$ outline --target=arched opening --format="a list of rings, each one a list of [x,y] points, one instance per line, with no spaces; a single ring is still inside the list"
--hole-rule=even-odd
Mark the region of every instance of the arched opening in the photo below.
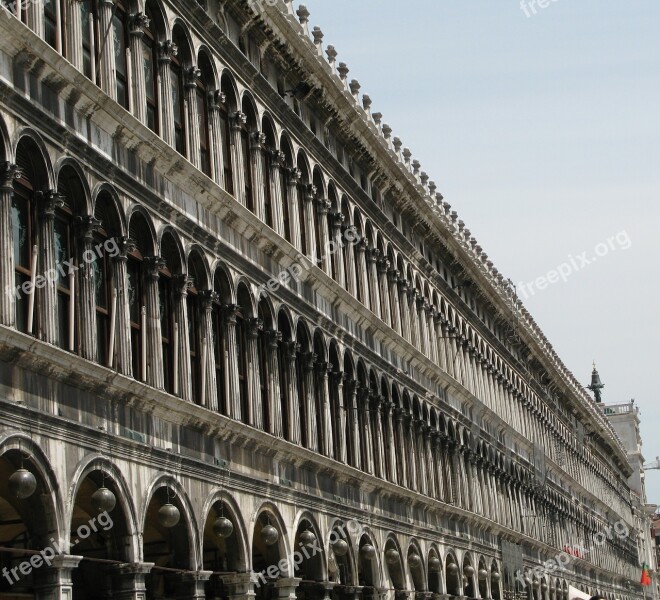
[[[101,592],[109,597],[125,586],[117,580],[115,565],[132,562],[131,549],[131,534],[126,515],[122,507],[122,492],[102,467],[88,474],[78,486],[71,517],[70,530],[71,545],[75,544],[74,554],[84,558],[72,572],[73,586],[73,600],[94,600],[100,597]]]
[[[296,349],[295,372],[298,398],[299,420],[301,432],[301,443],[304,448],[317,449],[316,443],[312,436],[316,434],[314,427],[316,420],[316,412],[314,404],[309,400],[314,398],[314,390],[310,388],[314,381],[309,379],[313,374],[315,356],[311,351],[311,342],[308,331],[303,322],[299,320],[296,331]]]
[[[203,257],[200,251],[193,249],[188,258],[187,270],[189,279],[189,285],[186,298],[188,324],[187,322],[189,347],[191,387],[193,401],[201,405],[206,405],[206,400],[202,395],[202,379],[204,375],[204,368],[203,359],[208,351],[206,335],[202,330],[202,323],[204,323],[204,306],[203,297],[208,287],[208,279]]]
[[[406,581],[401,553],[395,541],[390,538],[386,543],[384,551],[384,557],[387,568],[387,573],[390,579],[390,587],[394,589],[394,595],[397,600],[404,600],[407,596],[405,581]]]
[[[189,158],[188,137],[186,109],[186,70],[192,66],[192,59],[191,50],[185,30],[181,25],[177,23],[173,30],[173,41],[179,49],[177,53],[171,55],[170,69],[172,100],[172,111],[174,126],[173,138],[176,151],[183,156]]]
[[[293,229],[292,214],[292,208],[291,204],[297,200],[291,197],[289,182],[294,166],[293,149],[287,137],[282,135],[280,142],[280,148],[283,155],[283,168],[280,168],[281,180],[282,213],[284,228],[284,236],[287,241],[292,243],[293,239],[292,234]]]
[[[479,565],[477,573],[479,597],[483,599],[489,598],[488,587],[489,575],[489,571],[487,570],[485,562],[482,557],[479,562]]]
[[[263,217],[266,224],[272,229],[274,229],[275,215],[274,216],[273,193],[273,172],[277,160],[276,137],[274,127],[270,118],[264,116],[262,120],[262,131],[265,137],[263,152],[263,162],[264,202],[264,213]]]
[[[369,536],[365,534],[361,536],[358,547],[357,563],[358,565],[358,581],[359,585],[363,586],[363,597],[373,599],[377,598],[377,589],[379,586],[379,578],[378,574],[379,570],[377,547]]]
[[[270,358],[272,349],[270,347],[272,333],[274,329],[273,317],[271,308],[266,298],[262,297],[259,301],[258,308],[258,318],[262,326],[258,329],[257,336],[257,352],[259,364],[260,403],[263,416],[263,427],[266,432],[276,432],[275,424],[277,417],[273,406],[271,406],[271,388],[273,385],[272,379],[274,375],[271,371],[271,362]]]
[[[345,453],[346,435],[345,427],[341,425],[346,421],[345,406],[343,400],[340,396],[340,387],[343,375],[341,371],[341,365],[339,357],[339,351],[336,342],[332,341],[330,345],[328,370],[329,368],[329,376],[328,387],[329,393],[330,415],[331,422],[330,426],[332,433],[333,444],[331,448],[331,454],[336,460],[344,462],[346,459]]]
[[[345,435],[347,450],[348,465],[358,468],[360,462],[360,452],[359,441],[355,438],[358,434],[356,397],[357,385],[355,378],[355,372],[351,353],[347,351],[344,355],[344,369],[343,398],[346,417],[345,422]]]
[[[460,568],[454,556],[451,554],[446,557],[445,577],[448,595],[457,597],[462,595],[461,577]]]
[[[420,549],[416,545],[412,544],[408,547],[407,558],[407,563],[413,586],[415,592],[421,592],[425,591],[425,584],[424,563]]]
[[[277,591],[274,587],[276,579],[291,577],[290,573],[282,571],[278,565],[281,559],[287,555],[284,541],[286,533],[276,516],[268,511],[262,511],[255,522],[252,541],[252,570],[255,575],[255,596],[257,600],[270,600],[277,597]]]
[[[242,283],[238,286],[237,297],[238,309],[235,314],[236,322],[236,348],[228,351],[235,351],[238,369],[238,377],[241,417],[242,421],[247,424],[254,424],[254,416],[250,396],[250,387],[248,379],[252,369],[258,368],[257,364],[252,364],[250,348],[253,340],[250,336],[251,322],[253,317],[252,308],[252,300],[246,285]]]
[[[220,131],[222,142],[223,178],[225,191],[233,195],[235,194],[234,177],[234,168],[232,154],[232,127],[230,117],[237,111],[237,100],[232,80],[228,73],[224,73],[221,78],[221,91],[225,101],[219,104],[219,111]]]
[[[241,124],[241,140],[243,167],[243,175],[245,190],[245,202],[246,206],[251,212],[255,213],[255,195],[253,165],[252,152],[261,151],[260,148],[252,148],[254,135],[258,129],[258,124],[256,110],[253,103],[248,96],[244,96],[242,103],[242,112],[246,117],[245,122]]]
[[[427,582],[428,590],[434,594],[438,594],[442,593],[442,562],[435,548],[433,548],[429,551],[427,563]]]
[[[280,388],[280,406],[282,418],[282,425],[285,439],[288,441],[293,441],[293,433],[291,425],[294,416],[290,414],[289,397],[292,392],[291,388],[292,384],[292,375],[290,367],[290,363],[295,354],[295,343],[292,338],[292,331],[290,322],[285,312],[280,310],[278,317],[278,330],[281,334],[277,342],[278,346],[277,351]]]
[[[199,77],[196,80],[195,93],[199,132],[199,159],[200,169],[209,177],[213,176],[211,148],[211,134],[210,111],[209,96],[216,88],[214,71],[209,57],[206,52],[200,52],[198,58]]]
[[[305,598],[318,598],[320,589],[317,583],[325,581],[325,553],[320,542],[319,531],[317,525],[311,518],[302,518],[296,530],[293,551],[299,553],[298,561],[294,561],[295,569],[293,576],[302,580],[297,591]]]
[[[187,290],[187,279],[183,275],[182,258],[178,241],[172,232],[168,231],[162,235],[161,244],[161,257],[163,261],[159,269],[158,286],[160,309],[160,315],[162,354],[163,363],[162,368],[165,390],[174,395],[182,395],[182,390],[186,382],[182,380],[183,370],[180,365],[184,357],[179,354],[180,338],[186,334],[187,324],[180,319],[181,314],[180,305]]]
[[[224,269],[218,268],[215,273],[214,280],[214,294],[212,306],[212,320],[214,344],[214,355],[218,404],[218,411],[225,415],[229,415],[229,400],[227,396],[228,384],[228,369],[229,351],[235,352],[235,348],[228,348],[226,330],[227,326],[226,319],[232,309],[232,297],[230,281],[228,275]]]
[[[192,558],[193,539],[191,540],[182,500],[170,486],[163,485],[153,493],[147,509],[143,531],[143,550],[144,562],[155,564],[145,579],[147,599],[168,598],[178,598],[185,595],[186,590],[182,586],[182,573],[193,569]]]
[[[141,39],[145,79],[146,121],[148,127],[157,134],[161,134],[160,97],[159,82],[159,59],[160,45],[165,39],[165,29],[162,14],[155,0],[146,0],[145,13],[149,23],[143,28]]]
[[[490,589],[491,595],[490,597],[494,600],[501,600],[502,596],[502,579],[496,562],[493,561],[490,572]]]

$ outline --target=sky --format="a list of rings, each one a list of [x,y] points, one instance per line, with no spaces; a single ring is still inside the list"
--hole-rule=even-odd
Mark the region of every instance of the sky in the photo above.
[[[333,44],[350,71],[373,101],[372,111],[384,113],[383,119],[403,141],[500,270],[518,285],[519,295],[570,370],[588,386],[592,365],[595,360],[604,385],[603,402],[624,404],[634,398],[640,409],[644,455],[648,463],[660,454],[660,362],[656,344],[660,337],[658,261],[660,214],[660,6],[658,0],[549,0],[545,8],[528,0],[450,0],[307,0],[311,26],[321,26],[325,44]],[[647,471],[647,500],[660,505],[660,470]]]

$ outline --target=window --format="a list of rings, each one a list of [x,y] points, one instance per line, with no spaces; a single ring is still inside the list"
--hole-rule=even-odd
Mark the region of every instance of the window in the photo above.
[[[50,46],[64,54],[61,42],[61,34],[59,28],[59,24],[61,20],[61,13],[62,15],[60,0],[43,0],[44,14],[44,39]]]
[[[254,206],[253,187],[251,161],[250,138],[249,123],[246,121],[241,128],[241,140],[244,175],[245,191],[245,198],[246,206],[250,211],[254,212]]]
[[[146,357],[144,353],[146,318],[146,310],[143,293],[142,269],[144,264],[142,253],[137,248],[129,254],[127,266],[127,275],[129,311],[130,319],[133,372],[134,378],[146,382]]]
[[[33,271],[37,268],[35,263],[36,255],[36,238],[34,230],[34,221],[32,187],[27,179],[23,178],[15,183],[12,204],[12,221],[15,270],[15,286],[20,286],[31,280]],[[28,316],[29,296],[20,292],[16,294],[16,328],[23,332],[28,332]],[[36,304],[37,297],[35,293],[33,300]]]
[[[200,359],[201,357],[201,344],[199,328],[199,294],[198,290],[195,286],[195,279],[193,279],[193,284],[188,290],[188,294],[186,299],[187,305],[189,345],[191,370],[191,384],[193,401],[201,404],[205,401],[201,396],[201,387],[202,367]]]
[[[223,169],[224,183],[225,190],[230,194],[234,195],[233,171],[232,173],[231,154],[232,149],[231,136],[231,128],[228,110],[226,101],[219,106],[219,116],[222,140]]]
[[[223,308],[219,301],[214,301],[212,309],[212,320],[214,343],[214,350],[216,377],[218,403],[219,411],[227,415],[227,407],[225,389],[225,373],[224,362],[225,354],[224,350],[225,344],[225,337],[223,313]]]
[[[184,107],[185,91],[183,77],[183,68],[178,56],[172,56],[170,70],[171,68],[171,90],[173,102],[172,106],[174,123],[174,136],[175,148],[181,155],[186,156],[185,121]]]
[[[154,132],[160,134],[159,104],[157,84],[158,70],[158,42],[155,30],[154,21],[151,12],[147,6],[146,13],[149,23],[144,29],[144,33],[142,37],[142,57],[145,82],[146,108],[147,126]]]
[[[241,309],[236,314],[236,352],[239,380],[239,388],[241,408],[241,417],[243,421],[247,423],[250,415],[248,385],[248,323]]]
[[[129,108],[129,97],[127,51],[129,44],[128,37],[127,12],[125,7],[121,0],[116,1],[112,21],[114,38],[115,68],[115,81],[117,102],[122,106],[127,109]]]
[[[114,357],[109,355],[110,341],[111,319],[116,318],[117,309],[116,304],[115,289],[113,283],[111,259],[108,252],[102,252],[100,256],[94,252],[94,261],[92,265],[94,276],[94,290],[96,310],[97,332],[97,355],[99,363],[106,366],[112,366]],[[94,235],[94,247],[107,242],[109,236],[102,223],[100,228]]]
[[[178,335],[177,326],[174,316],[172,297],[173,288],[172,281],[172,274],[166,265],[159,270],[158,288],[159,298],[162,352],[163,360],[162,368],[163,370],[165,390],[171,394],[179,394],[180,382],[176,381],[179,373],[175,373],[174,362],[174,353],[177,352],[176,344]]]
[[[76,351],[76,342],[75,287],[74,271],[69,272],[64,267],[76,256],[71,224],[72,216],[69,206],[66,205],[56,211],[54,226],[55,244],[55,257],[56,265],[62,265],[56,285],[57,299],[58,343],[61,348],[71,351]]]
[[[196,82],[196,99],[199,129],[200,153],[200,168],[207,176],[211,177],[211,167],[209,125],[209,112],[207,79],[202,69],[199,77]]]
[[[264,195],[264,217],[267,225],[272,228],[273,226],[272,201],[272,188],[271,190],[272,180],[273,158],[271,148],[266,147],[262,149],[263,151],[263,159],[262,163],[263,167]]]
[[[94,82],[98,84],[96,71],[99,47],[98,46],[98,11],[97,0],[82,0],[80,3],[82,35],[82,47],[83,69],[83,74]]]

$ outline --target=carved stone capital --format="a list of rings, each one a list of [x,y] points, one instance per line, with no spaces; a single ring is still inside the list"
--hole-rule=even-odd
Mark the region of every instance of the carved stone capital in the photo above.
[[[83,216],[76,216],[74,220],[74,226],[79,239],[90,242],[93,240],[94,233],[98,231],[101,226],[101,222],[92,215],[87,215]]]
[[[254,131],[250,133],[250,142],[252,150],[260,150],[266,142],[267,138],[266,134],[260,131]]]
[[[150,257],[145,257],[144,259],[145,269],[148,277],[154,280],[158,280],[160,276],[160,270],[166,267],[166,261],[162,258],[158,256],[152,256]]]
[[[119,248],[119,252],[115,258],[121,260],[126,260],[129,253],[135,252],[136,247],[136,243],[133,239],[128,236],[121,236],[116,238],[116,242]]]
[[[159,61],[165,63],[171,62],[172,58],[178,56],[178,46],[171,40],[166,40],[161,43],[159,47]]]
[[[200,69],[195,66],[191,66],[184,71],[184,77],[185,87],[189,89],[193,89],[196,87],[198,79],[201,78],[202,73]]]
[[[232,129],[236,131],[241,129],[246,125],[247,121],[247,115],[246,115],[240,111],[238,111],[231,114],[230,119]]]
[[[306,372],[310,372],[314,370],[318,356],[317,354],[312,352],[304,354],[303,359],[303,367]]]
[[[292,362],[296,360],[297,354],[300,350],[301,346],[298,342],[290,341],[285,343],[286,355],[289,361]]]
[[[282,339],[282,332],[272,329],[265,332],[267,337],[268,343],[269,348],[273,349],[273,350],[278,348],[279,343]]]
[[[263,319],[259,318],[250,318],[248,325],[248,334],[250,338],[256,339],[259,335],[259,333],[263,331],[264,323]]]
[[[22,175],[20,168],[16,164],[6,161],[1,163],[0,164],[0,187],[4,190],[12,190],[14,180],[20,179]]]
[[[199,293],[200,302],[203,309],[208,310],[212,308],[214,304],[218,303],[219,299],[219,294],[213,290],[201,290]]]
[[[175,291],[179,293],[183,297],[187,296],[188,292],[194,285],[194,281],[192,277],[186,274],[177,274],[173,275],[172,279],[174,286]]]
[[[226,322],[230,324],[236,324],[238,315],[241,311],[241,306],[234,304],[227,304],[222,306],[224,317]]]
[[[129,30],[131,35],[141,36],[144,32],[150,25],[150,19],[145,13],[139,12],[130,15],[129,20]]]
[[[34,196],[43,217],[46,218],[54,218],[56,209],[62,207],[64,203],[63,197],[54,189],[42,191],[37,191]]]

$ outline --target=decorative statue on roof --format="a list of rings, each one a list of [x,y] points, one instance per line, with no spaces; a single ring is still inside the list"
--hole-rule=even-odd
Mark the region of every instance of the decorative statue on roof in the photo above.
[[[595,400],[598,404],[602,402],[602,394],[601,390],[604,388],[604,384],[602,383],[598,372],[596,366],[594,361],[591,379],[591,383],[588,387],[594,394]]]

